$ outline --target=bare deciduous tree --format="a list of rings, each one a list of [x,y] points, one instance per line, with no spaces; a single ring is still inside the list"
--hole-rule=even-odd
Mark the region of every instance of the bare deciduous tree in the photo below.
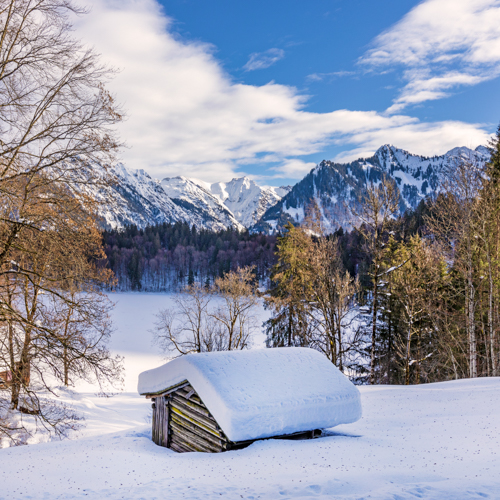
[[[221,337],[225,339],[225,350],[237,350],[249,347],[251,337],[257,327],[255,315],[255,310],[258,303],[258,299],[256,287],[253,283],[254,279],[252,267],[246,267],[228,273],[222,278],[217,278],[212,289],[223,300],[223,304],[213,311],[210,315],[215,321],[218,328],[222,330]]]
[[[83,195],[85,185],[92,182],[108,182],[95,175],[92,163],[98,161],[104,164],[112,160],[118,145],[111,127],[122,118],[113,99],[104,86],[112,73],[100,64],[97,55],[70,36],[69,13],[85,13],[69,0],[5,0],[0,2],[0,307],[0,362],[11,376],[3,391],[9,392],[11,409],[29,409],[42,422],[57,431],[65,417],[71,418],[71,412],[39,407],[39,391],[50,389],[53,376],[57,380],[65,370],[60,366],[64,351],[73,358],[74,373],[87,376],[92,365],[104,378],[119,379],[119,365],[110,357],[103,344],[107,334],[96,337],[87,330],[85,342],[73,343],[61,333],[62,323],[56,317],[55,311],[70,307],[78,314],[85,314],[85,294],[93,294],[97,285],[108,282],[111,275],[100,272],[95,262],[103,257],[101,237],[96,222],[94,202]],[[70,289],[78,290],[78,297],[67,295]]]
[[[171,354],[175,357],[187,354],[222,350],[222,342],[218,335],[213,321],[210,317],[208,308],[212,297],[211,293],[204,287],[196,283],[185,288],[182,293],[176,295],[174,299],[175,309],[169,308],[160,310],[156,317],[154,333],[155,341],[162,351]]]
[[[311,345],[322,351],[340,370],[344,370],[346,357],[360,347],[362,343],[362,334],[357,323],[359,312],[356,295],[360,290],[359,280],[350,276],[348,272],[343,269],[336,239],[323,236],[316,241],[311,254],[311,267],[312,273],[310,278],[312,282],[310,301],[312,308],[311,316],[315,329],[311,339]]]
[[[153,332],[156,342],[163,351],[175,357],[191,353],[202,352],[235,350],[248,348],[256,326],[255,310],[258,301],[251,268],[243,268],[228,273],[222,278],[217,278],[213,286],[208,288],[196,283],[185,287],[182,293],[176,295],[174,299],[176,307],[161,310],[156,316],[157,320]]]

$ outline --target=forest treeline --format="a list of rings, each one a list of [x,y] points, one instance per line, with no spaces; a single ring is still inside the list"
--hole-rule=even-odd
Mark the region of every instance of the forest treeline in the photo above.
[[[255,276],[262,282],[269,274],[269,270],[276,261],[275,251],[276,237],[259,234],[251,234],[247,231],[241,232],[231,229],[215,232],[208,230],[199,230],[182,221],[171,224],[165,223],[140,229],[135,226],[129,226],[124,229],[108,231],[103,233],[104,246],[107,258],[106,266],[113,271],[117,279],[116,288],[121,291],[130,290],[153,291],[175,291],[195,282],[209,287],[217,277],[222,277],[230,271],[249,266],[253,267]]]
[[[133,225],[117,230],[110,230],[103,232],[103,240],[106,259],[100,264],[112,270],[116,279],[114,288],[120,291],[177,291],[192,283],[199,283],[207,287],[214,282],[216,278],[222,277],[230,271],[252,266],[254,276],[262,286],[267,286],[271,270],[277,261],[276,246],[278,235],[252,234],[247,231],[241,232],[231,229],[218,231],[200,230],[183,222],[177,222],[173,224],[165,223],[140,229]],[[352,275],[360,274],[366,282],[367,257],[361,246],[361,238],[357,232],[340,229],[334,235],[338,240],[343,263]],[[413,221],[413,214],[405,216]],[[420,213],[420,207],[415,213]]]

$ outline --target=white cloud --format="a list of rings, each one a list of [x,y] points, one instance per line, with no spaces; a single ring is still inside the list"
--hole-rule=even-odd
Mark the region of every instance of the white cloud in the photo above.
[[[246,71],[250,71],[267,68],[271,66],[280,60],[284,58],[285,53],[284,50],[276,48],[271,48],[264,52],[258,53],[252,53],[249,58],[248,62],[245,64],[244,68]]]
[[[340,154],[334,159],[338,161],[351,161],[359,158],[368,157],[383,144],[392,144],[416,154],[427,156],[441,155],[453,148],[459,146],[465,146],[473,149],[479,145],[485,145],[490,137],[478,124],[469,124],[457,121],[445,121],[430,123],[423,123],[417,121],[390,128],[372,129],[353,133],[350,137],[350,142],[359,145],[351,150]]]
[[[290,158],[285,160],[282,164],[276,167],[273,167],[270,169],[279,173],[273,177],[278,178],[283,178],[300,179],[304,177],[308,172],[316,166],[316,164],[312,162],[305,162],[299,159],[295,158]]]
[[[402,77],[408,82],[394,102],[389,111],[396,112],[409,105],[442,98],[448,96],[451,91],[460,86],[470,86],[497,77],[500,73],[500,0],[425,0],[414,8],[396,24],[376,38],[372,48],[360,59],[360,63],[377,70],[400,65],[407,68]]]
[[[348,76],[352,76],[356,73],[352,71],[336,71],[338,72],[320,73],[315,73],[308,75],[307,74],[306,80],[313,82],[323,81],[326,79],[331,79]]]
[[[486,143],[487,135],[480,125],[469,125],[458,122],[422,124],[415,118],[397,114],[387,115],[371,111],[338,110],[327,113],[313,113],[305,110],[306,97],[292,87],[271,83],[261,86],[252,86],[234,82],[214,56],[212,46],[180,39],[170,32],[171,22],[154,0],[94,0],[91,14],[78,21],[78,35],[95,45],[105,61],[121,70],[110,87],[127,111],[128,119],[120,125],[119,132],[129,147],[122,156],[128,167],[143,168],[156,177],[183,175],[211,182],[231,179],[253,163],[274,166],[280,164],[275,173],[283,177],[296,176],[310,169],[311,164],[296,158],[323,151],[330,143],[351,144],[354,149],[372,152],[383,143],[391,143],[422,154],[433,154],[444,147]]]

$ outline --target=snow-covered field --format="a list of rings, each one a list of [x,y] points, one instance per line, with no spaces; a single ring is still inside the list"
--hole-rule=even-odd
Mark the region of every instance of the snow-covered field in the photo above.
[[[305,441],[270,440],[257,442],[245,449],[218,454],[179,454],[153,444],[150,439],[150,403],[134,391],[138,373],[161,363],[162,359],[151,345],[150,329],[154,320],[153,313],[169,300],[169,296],[149,294],[120,294],[113,296],[118,302],[115,314],[117,331],[111,349],[124,355],[127,372],[125,391],[111,398],[97,397],[90,388],[82,387],[73,392],[60,390],[61,399],[72,403],[85,418],[86,427],[73,435],[71,440],[57,441],[0,450],[0,499],[30,498],[181,499],[276,499],[280,498],[357,499],[453,499],[500,498],[500,378],[457,381],[413,387],[378,386],[361,388],[364,417],[357,423],[330,428],[322,438]]]

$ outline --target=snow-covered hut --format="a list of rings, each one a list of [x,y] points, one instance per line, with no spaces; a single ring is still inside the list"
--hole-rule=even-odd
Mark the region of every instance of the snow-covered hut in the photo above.
[[[240,351],[200,353],[187,355],[173,360],[158,368],[146,371],[139,375],[138,392],[153,400],[153,442],[179,452],[198,451],[217,452],[244,447],[258,439],[275,437],[288,438],[317,437],[321,429],[356,421],[362,416],[359,391],[326,357],[314,350],[306,348],[276,348]]]

